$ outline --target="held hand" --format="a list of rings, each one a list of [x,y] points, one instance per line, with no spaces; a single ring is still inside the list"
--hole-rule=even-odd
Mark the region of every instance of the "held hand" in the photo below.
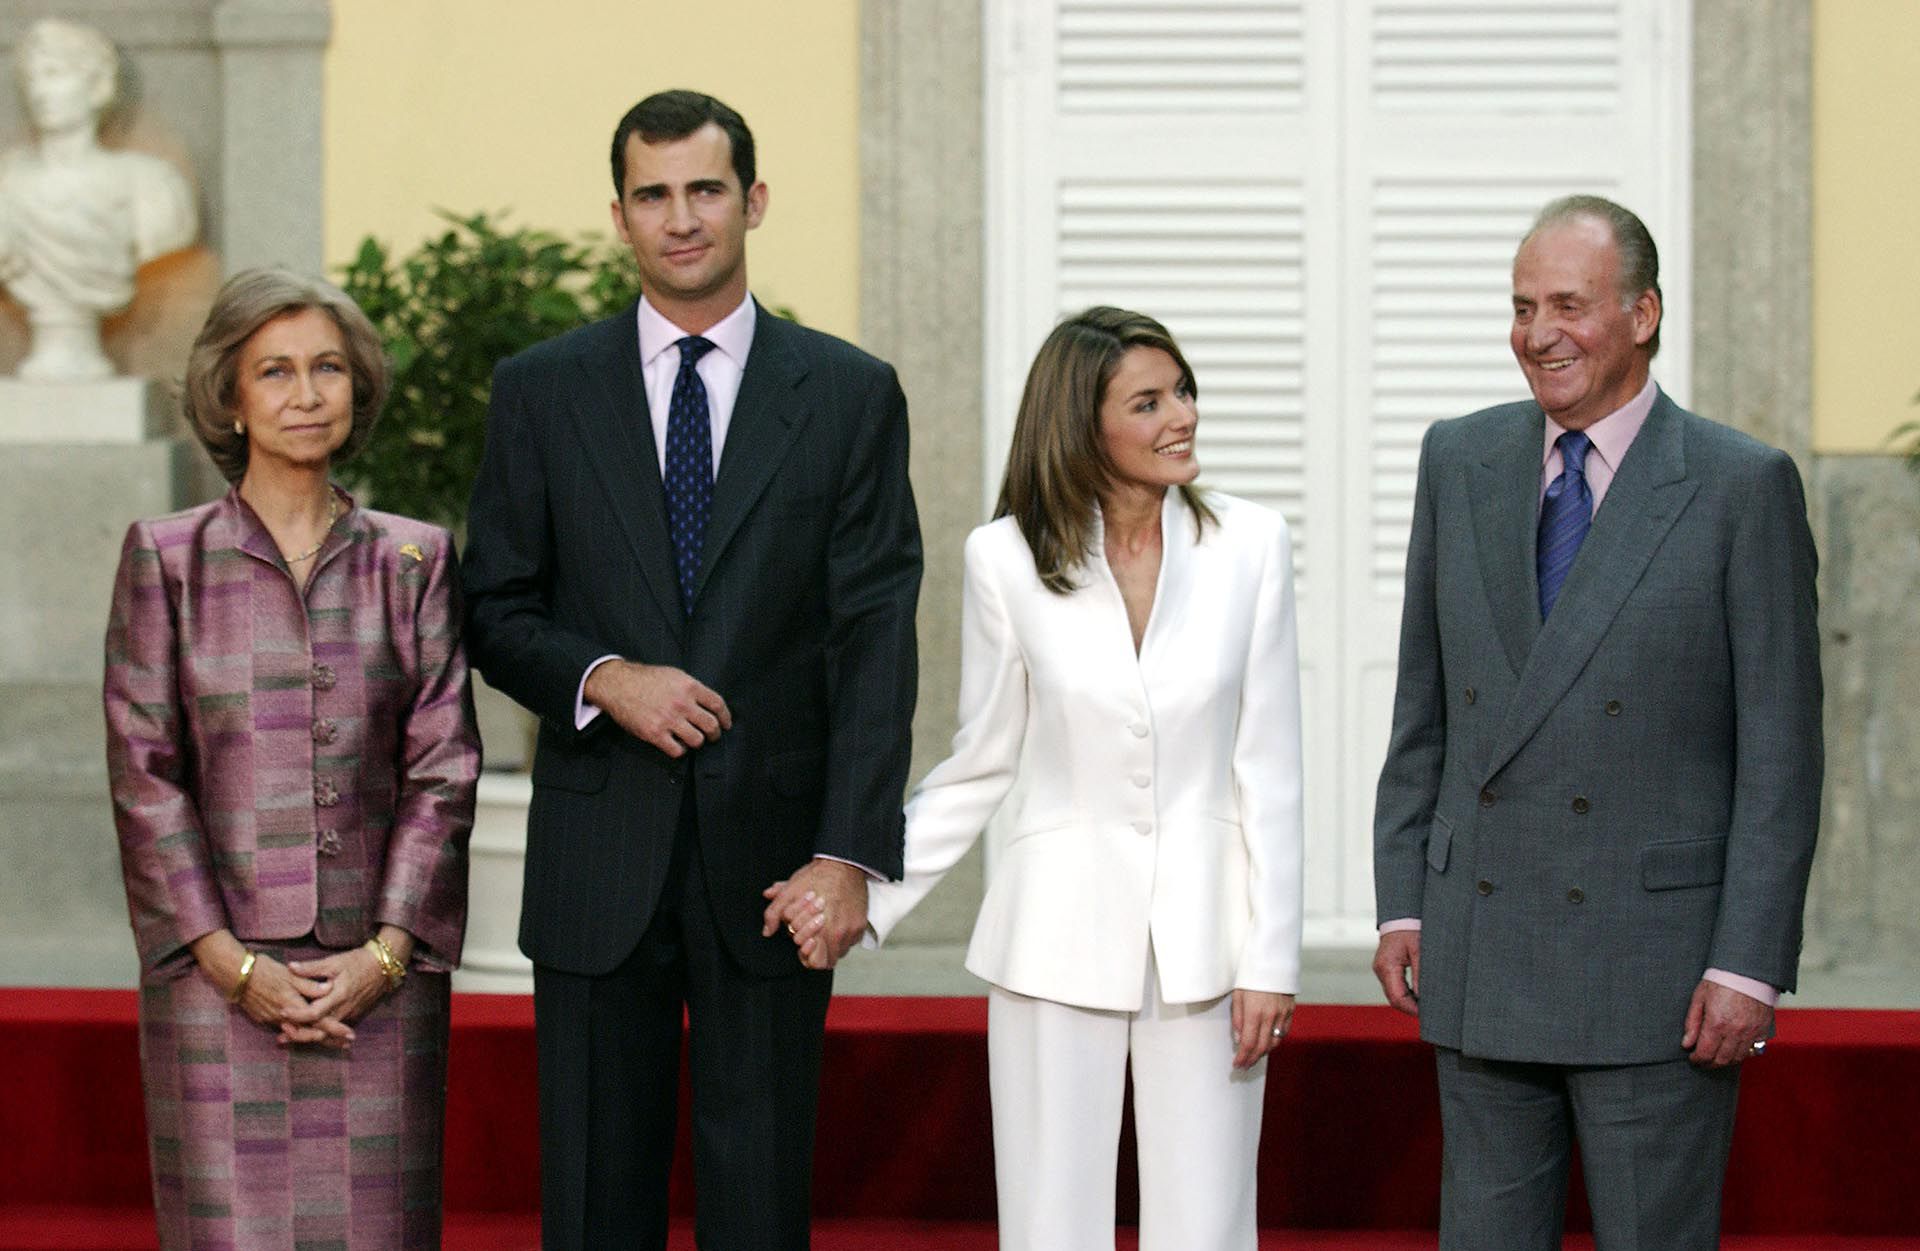
[[[802,963],[813,969],[830,969],[858,942],[866,927],[867,877],[856,865],[816,857],[786,880],[772,884],[762,894],[771,901],[764,914],[763,936],[771,937],[784,924],[793,937]]]
[[[1232,992],[1231,1013],[1235,1049],[1233,1068],[1241,1070],[1249,1068],[1277,1048],[1289,1030],[1295,1004],[1294,995],[1237,989]]]
[[[1381,934],[1372,967],[1390,1006],[1412,1016],[1418,1017],[1420,949],[1420,930],[1396,930]]]
[[[1774,1031],[1774,1009],[1761,1001],[1725,986],[1703,979],[1697,986],[1690,1000],[1681,1046],[1689,1052],[1691,1062],[1699,1067],[1722,1068],[1742,1062],[1754,1054],[1753,1045],[1771,1037]]]
[[[690,749],[715,740],[732,725],[731,714],[721,696],[679,669],[614,659],[596,667],[587,678],[583,694],[586,701],[614,719],[625,730],[675,759]]]
[[[792,939],[802,963],[812,968],[821,969],[832,967],[825,962],[825,946],[816,941],[827,920],[824,902],[812,890],[790,889],[789,880],[780,880],[763,890],[763,896],[771,901],[763,915],[763,937],[771,937],[783,924]]]

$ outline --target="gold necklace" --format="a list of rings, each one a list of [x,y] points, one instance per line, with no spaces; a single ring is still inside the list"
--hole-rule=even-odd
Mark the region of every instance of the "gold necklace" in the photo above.
[[[301,554],[294,556],[287,556],[282,550],[281,554],[286,564],[290,566],[310,559],[318,553],[331,535],[340,517],[339,504],[339,496],[330,490],[329,521],[318,542]]]

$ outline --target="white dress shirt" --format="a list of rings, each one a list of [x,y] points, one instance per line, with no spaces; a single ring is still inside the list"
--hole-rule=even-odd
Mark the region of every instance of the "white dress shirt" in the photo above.
[[[714,475],[717,479],[724,445],[753,338],[757,311],[750,295],[737,308],[701,335],[715,345],[694,366],[707,391]],[[679,340],[689,335],[651,305],[643,294],[637,309],[637,332],[648,411],[659,470],[665,478],[666,435],[672,392],[680,364]],[[584,687],[593,670],[618,656],[611,654],[597,658],[583,673],[576,694],[576,729],[585,729],[601,712],[585,700]]]

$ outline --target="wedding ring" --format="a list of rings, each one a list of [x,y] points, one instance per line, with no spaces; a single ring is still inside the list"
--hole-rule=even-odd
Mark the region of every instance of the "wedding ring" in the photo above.
[[[793,923],[788,922],[785,927],[790,936],[798,935]]]
[[[1272,1036],[1277,1039],[1284,1036],[1284,1031],[1281,1027],[1275,1026],[1271,1032]]]
[[[1761,1040],[1751,1044],[1751,1054],[1757,1056],[1762,1054],[1766,1051],[1767,1044],[1765,1040]]]

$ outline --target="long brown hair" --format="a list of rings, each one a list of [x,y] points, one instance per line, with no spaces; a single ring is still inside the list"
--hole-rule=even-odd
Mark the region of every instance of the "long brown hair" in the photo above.
[[[1126,352],[1136,347],[1158,348],[1176,362],[1189,395],[1198,396],[1192,369],[1167,328],[1149,316],[1108,306],[1095,306],[1061,321],[1043,342],[1030,369],[1019,407],[995,517],[1013,516],[1031,550],[1041,582],[1055,593],[1066,594],[1077,588],[1071,576],[1090,557],[1095,515],[1101,495],[1112,486],[1114,469],[1101,434],[1100,410],[1107,388]],[[1217,520],[1195,486],[1177,487],[1193,515],[1198,533]]]

